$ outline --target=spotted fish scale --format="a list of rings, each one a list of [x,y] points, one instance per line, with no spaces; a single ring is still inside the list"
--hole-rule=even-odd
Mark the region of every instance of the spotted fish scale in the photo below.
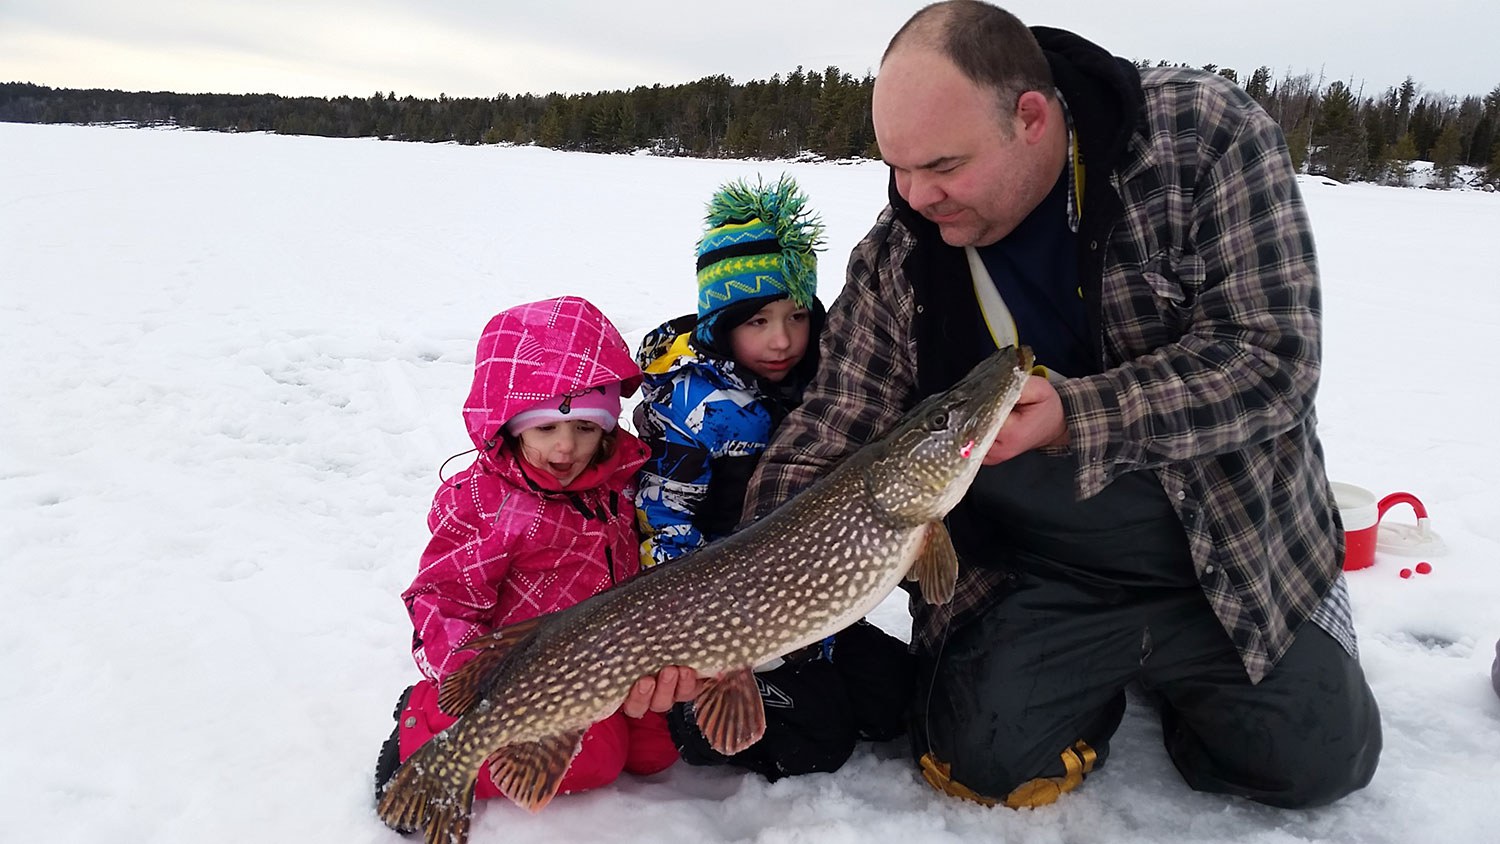
[[[617,710],[633,683],[670,665],[687,665],[706,678],[693,705],[706,740],[729,756],[757,741],[764,730],[764,715],[751,667],[824,638],[868,614],[905,578],[919,580],[925,599],[939,603],[951,596],[958,562],[941,520],[967,490],[982,457],[1018,396],[1031,360],[1024,350],[1009,348],[996,353],[951,389],[916,406],[884,437],[858,450],[822,479],[763,519],[732,536],[653,569],[564,611],[499,631],[470,645],[479,655],[444,682],[439,699],[444,710],[462,716],[408,759],[385,789],[378,807],[383,821],[397,829],[425,828],[427,844],[461,844],[467,839],[474,781],[487,761],[498,788],[519,805],[537,811],[552,798],[586,728]]]

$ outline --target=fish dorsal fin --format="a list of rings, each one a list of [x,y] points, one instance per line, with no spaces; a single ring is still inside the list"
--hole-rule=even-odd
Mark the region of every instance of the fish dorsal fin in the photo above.
[[[543,617],[537,617],[504,627],[490,634],[480,636],[465,643],[458,650],[479,651],[478,655],[440,682],[438,705],[443,712],[456,717],[468,713],[482,696],[481,692],[486,677],[505,660],[517,644],[529,636],[540,624]]]
[[[928,523],[921,550],[907,575],[907,579],[918,581],[924,599],[930,604],[941,605],[952,599],[958,572],[958,557],[950,535],[942,521]]]
[[[568,766],[580,748],[585,727],[531,742],[517,743],[500,748],[487,759],[491,780],[498,789],[516,804],[534,813],[540,811],[556,794]]]
[[[760,694],[751,669],[746,667],[721,674],[705,680],[692,704],[699,729],[711,747],[724,755],[732,756],[748,748],[761,738],[766,728],[765,714]]]

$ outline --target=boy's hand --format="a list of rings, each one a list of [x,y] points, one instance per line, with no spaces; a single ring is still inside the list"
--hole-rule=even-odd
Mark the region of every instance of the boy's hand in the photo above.
[[[621,711],[628,717],[641,718],[647,711],[664,712],[677,702],[692,700],[697,695],[698,675],[693,669],[683,666],[667,666],[656,675],[643,677],[632,687],[621,707]]]

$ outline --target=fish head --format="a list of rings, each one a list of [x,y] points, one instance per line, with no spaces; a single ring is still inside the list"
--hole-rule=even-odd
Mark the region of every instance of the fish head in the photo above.
[[[866,483],[878,507],[898,523],[916,525],[942,519],[962,498],[977,473],[982,460],[1018,398],[1032,362],[1029,350],[1011,346],[993,353],[949,390],[933,395],[912,409],[880,443],[866,469]]]

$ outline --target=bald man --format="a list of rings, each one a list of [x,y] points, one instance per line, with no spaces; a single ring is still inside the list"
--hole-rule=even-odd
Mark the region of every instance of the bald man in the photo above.
[[[910,719],[914,754],[927,782],[942,791],[991,805],[1036,806],[1054,801],[1104,764],[1132,683],[1159,712],[1167,751],[1189,786],[1289,808],[1326,804],[1370,782],[1382,747],[1379,712],[1359,664],[1341,567],[1343,536],[1327,477],[1313,409],[1321,358],[1320,288],[1312,235],[1284,138],[1271,118],[1233,82],[1203,71],[1165,68],[1142,70],[1072,33],[1025,25],[994,5],[958,0],[921,9],[891,40],[874,86],[873,117],[881,155],[892,171],[889,203],[851,257],[846,285],[828,315],[819,374],[769,447],[752,482],[745,518],[764,515],[999,347],[1026,343],[1039,363],[971,489],[947,521],[962,561],[957,596],[943,608],[914,601],[913,643],[922,669]]]

